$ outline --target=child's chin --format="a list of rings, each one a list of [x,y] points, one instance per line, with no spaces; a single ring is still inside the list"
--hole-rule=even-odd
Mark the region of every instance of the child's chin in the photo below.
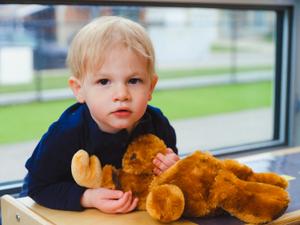
[[[126,129],[124,130],[131,131],[133,127],[136,127],[131,125],[125,124],[121,124],[117,126],[115,126],[115,130],[120,131]]]

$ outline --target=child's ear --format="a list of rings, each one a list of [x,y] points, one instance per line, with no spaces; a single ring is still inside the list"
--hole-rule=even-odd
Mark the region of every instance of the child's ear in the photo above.
[[[82,94],[82,85],[81,81],[77,78],[73,76],[71,76],[68,81],[68,83],[73,92],[73,93],[76,98],[78,102],[83,103],[84,103],[84,98]]]
[[[158,77],[157,74],[153,74],[151,82],[151,86],[150,89],[151,87],[149,94],[148,100],[150,101],[152,98],[152,94],[156,85],[158,81]]]

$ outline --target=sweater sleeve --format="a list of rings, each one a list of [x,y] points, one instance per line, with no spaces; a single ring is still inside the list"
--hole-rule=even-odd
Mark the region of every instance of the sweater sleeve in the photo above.
[[[80,201],[82,195],[85,190],[85,188],[78,186],[72,177],[71,170],[71,160],[73,155],[79,148],[79,135],[75,128],[70,129],[67,127],[59,127],[58,130],[56,125],[52,125],[47,133],[43,137],[26,163],[26,167],[28,171],[24,186],[27,187],[27,194],[38,203],[49,208],[76,211],[83,210]]]
[[[30,173],[27,178],[29,187],[28,191],[28,195],[39,204],[49,208],[56,209],[74,211],[82,211],[84,208],[81,206],[80,201],[82,195],[85,190],[85,188],[79,186],[72,182],[64,182],[62,181],[46,185],[41,181],[32,175]]]

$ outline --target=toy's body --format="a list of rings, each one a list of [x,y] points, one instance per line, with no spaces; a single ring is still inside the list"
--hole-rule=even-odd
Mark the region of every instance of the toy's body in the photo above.
[[[152,160],[158,152],[165,153],[165,146],[163,142],[153,135],[145,135],[134,141],[129,147],[123,158],[123,167],[120,171],[108,165],[103,168],[101,173],[100,162],[95,162],[89,167],[84,167],[80,157],[75,155],[72,164],[72,172],[75,180],[80,185],[92,188],[99,187],[104,187],[116,189],[121,189],[125,191],[131,190],[139,199],[138,210],[144,210],[145,208],[152,217],[163,222],[170,222],[176,220],[182,215],[192,217],[199,217],[218,214],[223,210],[228,212],[232,215],[248,223],[263,223],[271,221],[283,214],[288,205],[289,201],[288,193],[285,190],[287,183],[283,178],[273,173],[267,173],[261,174],[255,173],[248,167],[233,160],[219,160],[208,153],[204,153],[197,151],[193,154],[179,161],[159,176],[154,176],[152,172],[153,168]],[[98,179],[96,186],[94,181]],[[87,174],[82,176],[78,174]],[[95,171],[97,166],[100,167]]]
[[[183,193],[185,201],[184,216],[193,217],[199,217],[218,214],[220,208],[226,211],[245,222],[254,223],[262,223],[270,221],[282,215],[288,204],[289,200],[287,192],[282,187],[286,187],[287,183],[284,179],[275,174],[270,173],[261,175],[253,173],[251,169],[234,161],[221,161],[209,154],[196,151],[195,153],[181,160],[163,174],[153,180],[150,190],[155,186],[156,190],[159,185],[168,184],[176,185]],[[164,208],[163,204],[157,204],[158,199],[149,205],[152,212],[151,216],[160,220],[168,222],[168,219],[161,214]],[[244,181],[237,177],[234,172],[243,175]],[[260,183],[254,181],[256,176],[260,179]],[[275,183],[279,186],[271,185],[268,183]],[[157,190],[156,200],[160,194]],[[245,170],[245,174],[241,173]],[[248,172],[248,176],[244,176]]]

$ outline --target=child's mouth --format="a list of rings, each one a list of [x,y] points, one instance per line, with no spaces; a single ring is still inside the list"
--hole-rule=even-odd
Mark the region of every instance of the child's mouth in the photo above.
[[[116,110],[113,114],[119,117],[126,117],[130,115],[131,113],[131,111],[123,109],[119,110]]]

